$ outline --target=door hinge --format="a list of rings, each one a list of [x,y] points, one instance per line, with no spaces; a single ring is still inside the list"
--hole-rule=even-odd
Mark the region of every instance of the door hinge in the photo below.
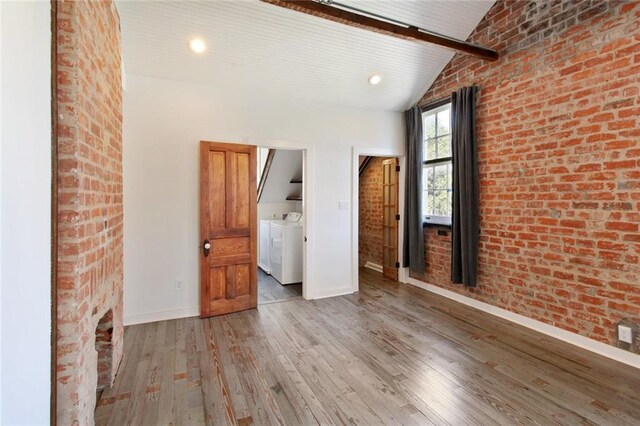
[[[399,221],[400,220],[400,216],[398,213],[396,216],[396,220]]]
[[[397,171],[395,172],[400,172],[400,167],[398,164],[395,169]]]
[[[400,268],[400,263],[398,262],[395,263],[395,268]]]

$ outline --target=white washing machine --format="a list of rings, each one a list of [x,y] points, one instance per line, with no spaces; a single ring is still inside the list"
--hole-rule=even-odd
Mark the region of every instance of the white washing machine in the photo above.
[[[303,282],[303,261],[302,257],[303,245],[303,236],[301,218],[301,214],[297,213],[294,214],[290,213],[284,221],[274,221],[270,223],[270,263],[271,275],[283,285]]]
[[[264,220],[260,220],[259,227],[258,261],[258,265],[265,273],[270,274],[272,273],[271,260],[271,247],[272,243],[271,234],[271,224],[297,223],[301,223],[302,214],[298,212],[289,212],[286,216],[285,220],[272,219]]]
[[[276,220],[260,220],[259,230],[258,265],[266,274],[271,274],[270,257],[270,250],[269,250],[271,242],[270,235],[270,228],[271,222],[274,222]]]

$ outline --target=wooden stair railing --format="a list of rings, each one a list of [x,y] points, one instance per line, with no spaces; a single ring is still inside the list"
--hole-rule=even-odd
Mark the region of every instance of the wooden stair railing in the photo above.
[[[360,177],[372,159],[372,156],[366,156],[364,160],[362,162],[359,167],[359,175]]]
[[[275,154],[276,150],[274,149],[269,149],[267,156],[267,158],[260,180],[257,191],[257,202],[260,202],[261,196],[263,192],[266,182]]]

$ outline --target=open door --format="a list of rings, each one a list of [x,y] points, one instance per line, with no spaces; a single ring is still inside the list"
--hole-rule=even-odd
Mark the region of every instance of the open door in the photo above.
[[[398,213],[398,160],[395,158],[383,161],[383,266],[383,276],[397,281],[398,277],[398,222],[399,218]]]
[[[257,307],[257,228],[256,147],[252,146],[209,142],[202,141],[200,148],[200,235],[201,239],[200,264],[200,283],[201,317],[206,317],[225,314]]]

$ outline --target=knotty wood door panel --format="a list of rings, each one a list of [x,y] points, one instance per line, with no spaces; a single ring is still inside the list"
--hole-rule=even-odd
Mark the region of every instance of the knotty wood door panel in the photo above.
[[[397,159],[384,160],[382,164],[383,170],[383,271],[383,275],[394,280],[398,280],[398,270],[396,266],[398,259],[398,223],[397,219],[398,209],[398,182]]]
[[[200,225],[201,249],[200,255],[201,305],[201,317],[220,315],[257,307],[257,232],[256,147],[243,145],[208,142],[202,141],[200,148]]]

